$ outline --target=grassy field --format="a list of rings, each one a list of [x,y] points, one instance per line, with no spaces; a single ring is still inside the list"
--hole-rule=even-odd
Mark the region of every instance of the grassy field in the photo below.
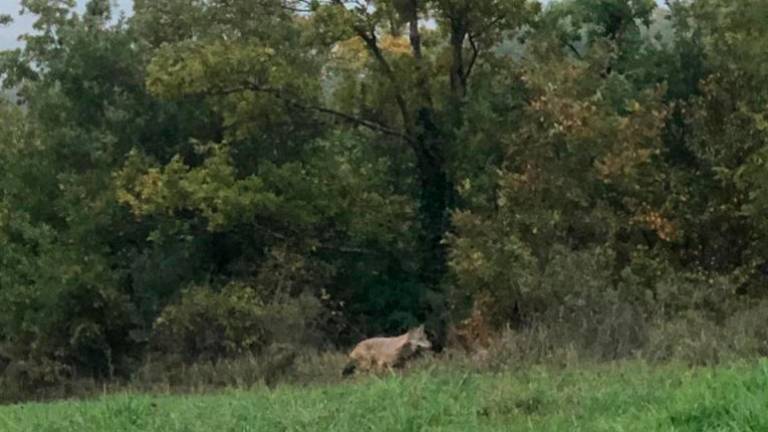
[[[676,366],[655,367],[634,363],[563,369],[539,368],[495,374],[481,374],[431,369],[415,371],[404,376],[360,377],[341,385],[300,388],[285,387],[274,390],[233,391],[209,395],[178,396],[114,395],[88,402],[64,402],[0,407],[0,430],[4,432],[29,431],[41,432],[64,431],[81,432],[164,431],[486,431],[768,431],[768,362],[713,368],[690,369]]]

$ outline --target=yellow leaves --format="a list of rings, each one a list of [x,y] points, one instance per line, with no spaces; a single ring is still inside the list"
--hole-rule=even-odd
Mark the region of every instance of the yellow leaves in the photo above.
[[[537,120],[541,127],[545,128],[548,136],[552,137],[565,135],[573,139],[591,139],[595,133],[594,122],[599,117],[597,102],[585,94],[581,94],[582,81],[589,79],[588,70],[582,66],[574,64],[562,65],[558,63],[555,69],[546,68],[528,71],[522,79],[530,89],[539,95],[528,105],[531,116]]]
[[[371,58],[370,54],[363,40],[360,37],[356,36],[337,43],[333,48],[333,52],[338,62],[342,63],[355,68],[362,68]],[[401,36],[383,35],[378,42],[379,47],[384,53],[399,56],[411,56],[411,46],[408,38]]]
[[[531,191],[538,187],[540,178],[542,174],[539,168],[529,161],[524,163],[520,172],[515,172],[505,173],[501,178],[501,184],[504,189],[508,189],[516,191],[526,190]],[[507,204],[506,202],[498,202],[497,204],[501,207]]]
[[[608,154],[595,162],[595,166],[599,174],[604,181],[610,181],[611,177],[628,174],[630,170],[639,165],[648,162],[651,157],[659,152],[661,132],[663,128],[667,112],[661,107],[654,109],[643,109],[639,101],[633,100],[628,103],[629,115],[617,119],[614,128],[614,142]]]
[[[332,51],[338,62],[348,64],[354,67],[362,67],[368,59],[367,53],[364,46],[364,42],[358,37],[356,36],[337,43],[334,47]]]
[[[544,95],[533,101],[530,106],[531,109],[538,112],[537,116],[540,122],[544,124],[549,130],[550,135],[557,134],[566,134],[577,139],[587,139],[593,135],[593,130],[590,126],[591,121],[590,117],[598,110],[591,101],[583,101],[566,98],[562,98],[555,95]]]
[[[184,201],[184,191],[180,188],[179,179],[189,170],[177,155],[163,170],[153,167],[148,168],[144,174],[128,170],[133,164],[129,162],[116,176],[117,182],[116,196],[119,203],[128,206],[136,218],[157,213],[171,216],[176,209],[178,202]],[[128,157],[139,157],[134,154]]]
[[[257,211],[270,211],[276,205],[277,197],[271,192],[265,191],[261,179],[253,176],[238,179],[231,163],[228,150],[225,146],[216,145],[200,149],[208,155],[202,166],[188,167],[179,156],[174,157],[164,168],[147,167],[148,161],[142,161],[138,154],[132,154],[128,161],[115,177],[118,202],[128,207],[137,218],[153,215],[161,215],[173,217],[178,211],[187,210],[197,212],[208,221],[208,230],[215,231],[223,229],[230,225],[251,219]]]
[[[194,41],[165,46],[158,50],[147,68],[147,86],[150,92],[158,96],[171,98],[183,95],[205,92],[212,86],[219,86],[223,83],[232,82],[239,84],[246,80],[255,80],[264,81],[273,76],[278,80],[283,73],[282,64],[273,48],[232,41],[217,40],[205,43]]]
[[[672,241],[676,239],[678,234],[678,230],[675,224],[658,211],[649,209],[645,209],[631,219],[632,223],[641,225],[655,232],[659,238],[665,241]]]
[[[407,37],[401,36],[398,37],[390,35],[385,35],[381,40],[380,45],[381,49],[386,52],[399,55],[411,55],[411,46]]]
[[[647,161],[655,151],[645,148],[623,148],[606,156],[595,162],[595,166],[600,176],[604,181],[609,182],[611,177],[627,174],[631,169],[640,164]]]
[[[652,89],[626,101],[621,110],[615,105],[622,99],[610,96],[610,91],[615,91],[605,83],[597,82],[601,86],[591,87],[582,81],[592,79],[588,67],[570,64],[552,70],[553,75],[545,77],[530,72],[526,75],[525,82],[537,95],[527,107],[527,113],[531,119],[527,136],[544,144],[547,151],[541,155],[571,154],[581,163],[588,159],[577,155],[589,155],[598,178],[605,182],[611,182],[617,177],[625,177],[631,174],[635,168],[646,162],[659,151],[661,135],[665,122],[667,111],[663,104],[660,89]],[[516,187],[531,185],[531,170],[525,170],[518,175]]]

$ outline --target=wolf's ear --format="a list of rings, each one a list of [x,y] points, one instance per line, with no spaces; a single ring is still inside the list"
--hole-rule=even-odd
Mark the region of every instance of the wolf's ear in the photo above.
[[[424,325],[419,325],[421,326],[410,328],[407,333],[407,334],[412,335],[417,335],[422,332],[424,331],[423,326]]]

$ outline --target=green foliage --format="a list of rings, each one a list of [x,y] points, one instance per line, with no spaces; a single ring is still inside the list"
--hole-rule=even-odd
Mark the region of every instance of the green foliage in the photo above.
[[[161,312],[154,325],[153,343],[160,349],[172,355],[180,355],[185,362],[215,359],[221,356],[228,357],[241,356],[247,353],[259,354],[268,346],[275,343],[301,343],[306,341],[321,312],[321,306],[317,300],[308,295],[303,295],[293,298],[275,295],[270,299],[253,287],[231,283],[218,292],[205,287],[193,287],[182,292],[179,303],[169,305]]]
[[[518,115],[522,126],[497,143],[505,158],[493,177],[495,194],[489,196],[487,179],[477,187],[469,177],[461,189],[462,197],[473,205],[471,210],[456,213],[453,220],[458,232],[452,239],[452,266],[462,295],[467,288],[490,295],[497,309],[490,315],[500,320],[513,319],[513,313],[528,314],[562,302],[567,295],[591,305],[594,299],[566,283],[561,294],[550,293],[546,274],[552,269],[572,280],[583,274],[595,291],[609,290],[613,257],[593,266],[579,265],[569,268],[576,273],[567,276],[557,259],[569,250],[611,251],[615,246],[621,231],[638,230],[635,226],[655,203],[649,193],[659,180],[652,163],[661,150],[661,135],[665,119],[665,109],[660,99],[661,89],[634,90],[620,75],[600,79],[603,54],[597,47],[583,61],[572,61],[551,54],[550,41],[546,39],[533,47],[541,58],[534,60],[516,77],[531,102]],[[661,239],[674,234],[664,225],[651,227]],[[599,278],[595,268],[610,272]]]
[[[639,30],[638,25],[650,26],[652,14],[658,4],[652,0],[574,0],[573,5],[578,12],[577,16],[584,23],[595,26],[593,37],[607,37],[614,40],[618,40],[635,36]]]
[[[1,338],[11,345],[10,356],[13,363],[42,376],[40,382],[52,382],[68,374],[107,377],[129,373],[140,354],[141,339],[133,336],[143,327],[139,299],[145,295],[126,284],[130,264],[123,260],[136,250],[132,247],[143,228],[131,224],[130,215],[119,206],[111,179],[112,171],[119,167],[124,152],[147,137],[164,119],[163,108],[148,99],[141,87],[141,67],[128,32],[120,24],[110,31],[86,18],[69,17],[67,3],[28,2],[28,9],[40,16],[36,26],[47,33],[29,38],[24,51],[16,51],[3,66],[7,84],[21,84],[20,95],[26,101],[23,112],[8,110],[3,122],[2,165],[2,221],[3,277],[0,293],[3,302]],[[169,141],[166,136],[159,135],[153,146]]]
[[[129,207],[135,216],[140,217],[155,214],[161,214],[173,218],[185,210],[198,212],[207,221],[209,230],[216,231],[253,219],[257,212],[269,212],[278,205],[278,198],[274,194],[266,191],[262,181],[254,176],[240,180],[236,179],[234,169],[228,156],[227,149],[214,146],[209,150],[210,155],[201,166],[193,169],[185,165],[178,157],[174,157],[161,171],[156,168],[148,168],[146,175],[141,172],[147,164],[136,152],[130,154],[123,169],[116,175],[118,201]]]

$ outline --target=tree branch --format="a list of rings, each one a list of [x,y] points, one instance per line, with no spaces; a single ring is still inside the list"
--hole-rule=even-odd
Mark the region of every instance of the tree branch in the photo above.
[[[416,62],[418,82],[418,89],[423,102],[431,109],[433,108],[433,103],[428,80],[425,69],[422,51],[422,41],[419,26],[419,4],[418,0],[410,0],[410,5],[412,13],[409,19],[409,39],[411,46],[413,55]]]
[[[469,42],[472,49],[472,56],[465,72],[464,73],[464,81],[468,82],[471,74],[476,63],[476,61],[479,55],[479,49],[473,35],[470,33],[468,36]]]
[[[578,59],[582,59],[582,55],[581,54],[578,50],[573,44],[572,42],[568,41],[567,40],[566,45],[574,54]]]
[[[470,30],[466,32],[472,51],[472,56],[467,67],[462,76],[464,83],[468,86],[469,79],[480,54],[479,44],[479,40],[494,28],[505,20],[507,15],[499,15],[494,17],[487,23],[483,29],[474,32]]]
[[[366,46],[379,65],[395,91],[394,97],[402,118],[405,130],[407,136],[413,136],[413,125],[411,121],[410,111],[409,111],[400,82],[397,78],[391,66],[385,57],[378,44],[374,28],[369,31],[360,25],[355,25],[353,29],[357,35],[363,40]],[[343,0],[332,0],[334,5],[345,8]]]
[[[485,34],[489,32],[497,25],[503,21],[506,17],[506,15],[500,15],[495,17],[488,22],[484,29],[474,32],[474,36],[476,39],[485,36]]]
[[[267,87],[254,82],[245,82],[242,86],[223,89],[206,93],[210,95],[225,95],[247,91],[268,94],[285,103],[295,108],[305,111],[311,111],[332,116],[352,124],[363,127],[376,132],[399,138],[409,143],[413,142],[412,138],[401,131],[376,121],[364,119],[353,115],[322,106],[303,103],[297,98],[291,96],[283,90]]]

